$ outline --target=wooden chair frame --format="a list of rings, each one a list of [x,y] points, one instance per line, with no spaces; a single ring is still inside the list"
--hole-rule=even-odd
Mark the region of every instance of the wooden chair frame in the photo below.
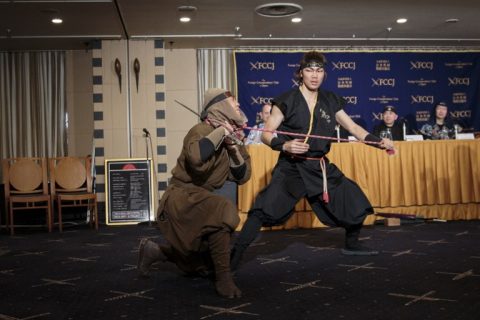
[[[91,174],[91,157],[58,157],[49,159],[50,185],[50,191],[52,200],[57,202],[59,231],[63,232],[62,213],[62,208],[73,207],[86,207],[90,212],[90,222],[91,226],[98,230],[98,218],[97,197],[93,190],[93,180]]]
[[[15,158],[3,159],[2,163],[3,169],[3,179],[5,187],[5,202],[7,217],[6,225],[10,230],[11,235],[15,235],[14,226],[14,211],[21,210],[46,209],[46,221],[49,232],[52,232],[53,222],[52,215],[51,198],[48,192],[47,165],[47,161],[45,158],[35,157],[29,158],[25,157],[23,158]]]

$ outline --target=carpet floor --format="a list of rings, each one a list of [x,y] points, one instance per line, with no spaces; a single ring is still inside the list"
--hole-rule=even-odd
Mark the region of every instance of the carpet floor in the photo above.
[[[157,229],[147,226],[127,226],[103,227],[97,232],[85,226],[69,227],[63,233],[26,230],[18,230],[18,234],[12,237],[4,233],[0,234],[0,319],[241,319],[460,319],[480,319],[480,221],[431,222],[415,221],[395,228],[379,225],[364,227],[361,237],[367,245],[380,251],[379,256],[363,257],[343,256],[340,251],[344,236],[343,229],[333,228],[288,230],[263,232],[246,253],[244,260],[235,275],[235,280],[244,297],[237,299],[218,298],[211,280],[185,276],[171,263],[156,264],[150,279],[138,278],[136,267],[139,240],[146,236],[158,241],[162,239]]]

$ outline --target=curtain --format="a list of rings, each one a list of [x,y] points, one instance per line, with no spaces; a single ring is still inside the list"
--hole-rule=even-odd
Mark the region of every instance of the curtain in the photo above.
[[[198,83],[198,111],[200,114],[203,103],[203,99],[205,91],[210,88],[223,88],[232,92],[232,94],[236,95],[235,70],[233,50],[229,49],[197,49]]]
[[[66,109],[65,66],[65,52],[60,51],[52,52],[0,52],[0,158],[19,157],[52,157],[65,155],[66,149],[65,143],[66,139],[65,116]]]

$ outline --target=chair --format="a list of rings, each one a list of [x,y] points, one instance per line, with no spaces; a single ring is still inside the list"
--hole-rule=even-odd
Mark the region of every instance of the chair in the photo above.
[[[93,191],[93,181],[91,173],[91,157],[58,157],[58,158],[49,158],[50,187],[52,199],[57,202],[58,210],[58,221],[60,233],[63,231],[62,216],[62,208],[73,207],[86,207],[90,212],[90,224],[95,225],[95,229],[98,230],[97,196]]]
[[[7,215],[7,226],[9,226],[10,234],[14,236],[14,212],[22,210],[46,209],[46,220],[49,232],[52,232],[52,221],[51,198],[48,192],[47,167],[47,163],[46,158],[15,158],[3,159],[2,163],[3,169],[3,176],[5,192],[5,203]]]

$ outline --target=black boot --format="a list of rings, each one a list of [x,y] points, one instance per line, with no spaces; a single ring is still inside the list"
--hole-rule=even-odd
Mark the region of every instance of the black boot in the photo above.
[[[346,228],[345,248],[341,249],[342,254],[347,255],[363,256],[367,256],[378,255],[379,251],[371,249],[361,244],[359,239],[360,231],[362,224],[358,224],[356,225],[350,226]]]
[[[148,277],[150,269],[153,264],[158,261],[164,262],[167,261],[167,258],[163,252],[162,247],[147,238],[144,238],[140,241],[137,268],[139,271],[140,275],[144,277]]]
[[[230,266],[232,271],[236,271],[241,261],[244,252],[248,247],[255,239],[259,232],[262,226],[262,222],[257,216],[253,215],[249,215],[239,235],[236,240],[231,252],[230,259]]]
[[[209,235],[208,239],[210,254],[212,258],[215,271],[215,286],[217,293],[221,296],[230,298],[241,297],[241,292],[235,284],[230,271],[230,257],[229,253],[230,239],[230,232],[227,230],[220,230]]]

